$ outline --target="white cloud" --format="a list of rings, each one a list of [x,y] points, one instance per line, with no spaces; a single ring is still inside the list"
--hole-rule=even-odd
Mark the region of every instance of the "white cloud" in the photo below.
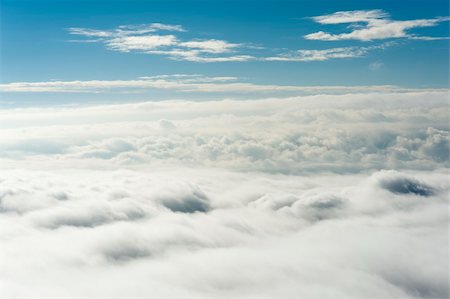
[[[333,48],[321,50],[298,50],[288,54],[284,54],[279,56],[271,57],[266,58],[266,60],[273,61],[323,61],[333,59],[350,58],[361,57],[366,55],[369,49],[362,47],[343,47],[341,48]]]
[[[409,39],[416,40],[435,41],[433,40],[449,40],[450,38],[450,37],[437,37],[421,36],[410,36]]]
[[[98,30],[85,28],[69,28],[68,30],[70,34],[77,35],[81,35],[89,37],[108,37],[113,36],[113,32],[107,31]]]
[[[166,31],[185,32],[184,28],[180,25],[173,25],[157,23],[150,23],[152,24],[132,25],[122,25],[112,30],[100,30],[85,28],[78,28],[76,27],[68,28],[68,33],[75,35],[79,35],[91,37],[113,37],[135,35],[140,35],[153,32],[160,31]]]
[[[385,19],[389,17],[389,14],[381,10],[377,9],[378,10],[369,10],[345,11],[337,12],[332,14],[314,17],[313,16],[313,20],[321,24],[335,24],[348,23],[367,22],[371,22],[382,19]]]
[[[229,43],[221,40],[211,40],[197,41],[193,40],[195,41],[191,41],[180,43],[179,46],[189,48],[200,49],[198,50],[203,51],[209,53],[221,53],[230,52],[231,50],[232,49],[242,45]]]
[[[410,38],[427,40],[430,39],[437,39],[434,37],[419,37],[408,33],[407,31],[414,28],[427,27],[431,27],[435,26],[441,22],[448,21],[448,17],[443,18],[407,20],[403,21],[391,20],[389,14],[381,10],[369,10],[367,11],[344,11],[322,16],[313,17],[314,21],[320,24],[345,24],[350,23],[351,32],[347,33],[334,34],[321,31],[305,35],[305,39],[331,41],[344,40],[356,40],[367,41],[394,38]],[[365,23],[365,25],[358,25],[358,23]]]
[[[236,62],[247,61],[256,59],[255,57],[247,55],[243,55],[221,56],[222,57],[208,55],[207,53],[211,53],[212,50],[205,50],[207,51],[199,50],[193,50],[175,49],[170,50],[154,50],[146,52],[152,54],[167,55],[170,59],[175,60],[187,61],[204,63],[215,62]]]

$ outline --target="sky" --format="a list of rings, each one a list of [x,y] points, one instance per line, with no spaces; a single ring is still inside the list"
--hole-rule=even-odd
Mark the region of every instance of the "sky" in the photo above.
[[[113,81],[118,80],[133,81],[139,78],[175,74],[233,78],[233,82],[267,85],[322,86],[368,86],[391,85],[407,88],[444,88],[448,86],[448,58],[449,44],[448,1],[409,1],[407,5],[400,1],[173,1],[14,1],[2,0],[1,5],[1,62],[0,87],[2,104],[13,102],[20,104],[36,101],[55,103],[81,103],[98,100],[135,101],[175,98],[202,98],[206,95],[180,94],[172,88],[152,88],[121,90],[120,95],[109,90],[92,90],[87,94],[68,92],[33,91],[29,88],[11,88],[10,84],[21,82]],[[218,96],[213,93],[205,96],[211,98]]]
[[[0,0],[0,299],[45,298],[247,298],[449,299],[449,260],[450,133],[448,73],[449,63],[449,10],[447,1],[330,1],[44,1]]]

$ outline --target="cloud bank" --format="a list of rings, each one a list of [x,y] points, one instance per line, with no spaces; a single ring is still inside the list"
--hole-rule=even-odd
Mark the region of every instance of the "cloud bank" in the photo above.
[[[199,101],[169,101],[111,105],[12,108],[0,110],[0,298],[147,298],[151,296],[167,298],[299,298],[448,298],[448,231],[449,161],[448,92],[440,90],[403,90],[303,96],[249,100]],[[182,77],[196,85],[198,77]],[[233,78],[216,79],[210,83],[227,82]]]

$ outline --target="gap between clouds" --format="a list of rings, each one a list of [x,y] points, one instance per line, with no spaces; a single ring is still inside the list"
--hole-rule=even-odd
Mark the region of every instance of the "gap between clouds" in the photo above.
[[[138,25],[123,25],[111,30],[102,30],[86,28],[69,28],[68,32],[73,35],[78,35],[87,38],[83,40],[70,40],[74,42],[103,43],[107,49],[126,53],[133,52],[167,56],[170,60],[175,60],[208,63],[215,62],[272,61],[292,61],[303,62],[362,57],[374,50],[383,49],[393,43],[388,43],[367,47],[340,47],[324,49],[302,49],[280,52],[274,49],[268,49],[276,54],[272,56],[249,52],[249,50],[260,50],[264,48],[254,46],[250,43],[234,43],[218,39],[192,39],[184,40],[178,35],[187,31],[180,25],[172,25],[157,23]],[[332,34],[321,31],[305,35],[305,39],[329,41],[347,40],[351,39],[365,41],[398,38],[406,38],[420,40],[428,40],[447,39],[447,37],[439,37],[419,36],[408,34],[406,30],[422,27],[431,27],[450,18],[442,17],[431,19],[422,19],[402,21],[389,20],[389,14],[381,10],[368,10],[366,11],[344,11],[311,18],[319,24],[343,24],[350,23],[350,28],[354,30],[350,33]],[[358,23],[364,23],[367,25],[361,27]]]

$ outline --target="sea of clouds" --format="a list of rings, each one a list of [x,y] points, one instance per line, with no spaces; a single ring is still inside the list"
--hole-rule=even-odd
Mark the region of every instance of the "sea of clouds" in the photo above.
[[[46,108],[12,108],[0,110],[0,298],[222,298],[448,298],[448,237],[449,152],[448,93],[440,91],[309,96],[253,100],[193,101],[171,101],[93,106],[65,106]]]

